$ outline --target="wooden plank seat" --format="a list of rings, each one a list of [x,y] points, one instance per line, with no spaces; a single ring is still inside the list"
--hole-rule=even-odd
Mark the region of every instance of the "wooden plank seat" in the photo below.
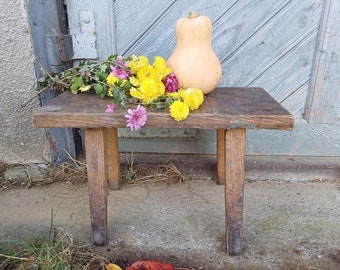
[[[244,168],[244,163],[246,136],[246,129],[266,129],[289,130],[293,129],[294,117],[277,102],[263,88],[233,88],[221,87],[206,95],[204,103],[198,110],[192,111],[187,119],[181,122],[174,121],[167,110],[148,110],[148,120],[145,128],[182,128],[213,129],[217,130],[217,182],[225,185],[225,197],[226,241],[227,253],[231,255],[241,254],[242,242],[241,234],[243,218]],[[106,244],[107,238],[107,182],[112,189],[118,189],[120,177],[119,170],[119,155],[117,129],[126,127],[126,110],[117,105],[114,113],[105,112],[107,105],[113,102],[109,97],[103,99],[91,93],[82,93],[75,96],[69,92],[64,92],[49,103],[33,112],[33,123],[35,127],[58,128],[63,127],[84,128],[86,159],[87,167],[91,221],[94,243],[100,245]]]

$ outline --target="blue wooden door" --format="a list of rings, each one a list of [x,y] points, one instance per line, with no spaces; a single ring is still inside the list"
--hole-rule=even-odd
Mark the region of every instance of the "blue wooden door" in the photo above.
[[[296,124],[293,132],[262,130],[247,132],[247,155],[290,155],[313,156],[340,156],[340,92],[337,87],[340,83],[340,22],[339,18],[340,4],[337,0],[258,0],[200,1],[174,0],[170,1],[154,0],[139,1],[135,0],[68,0],[67,4],[70,32],[77,35],[86,21],[79,15],[81,11],[93,12],[99,59],[105,59],[108,55],[116,53],[121,55],[138,54],[150,57],[158,55],[168,58],[175,47],[174,29],[177,18],[186,17],[189,11],[193,10],[210,17],[213,23],[213,47],[222,64],[224,74],[219,86],[259,86],[264,88],[278,101],[295,116]],[[208,154],[215,153],[216,139],[216,131],[176,130],[157,131],[145,130],[140,133],[131,133],[126,130],[120,130],[120,146],[122,151],[151,152],[201,153]],[[124,138],[129,136],[137,137],[133,140]]]

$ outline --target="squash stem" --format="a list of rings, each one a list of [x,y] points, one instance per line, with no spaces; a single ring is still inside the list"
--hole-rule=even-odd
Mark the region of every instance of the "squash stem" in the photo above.
[[[190,11],[188,17],[189,19],[190,17],[190,19],[199,17],[200,15],[198,12],[194,11]]]

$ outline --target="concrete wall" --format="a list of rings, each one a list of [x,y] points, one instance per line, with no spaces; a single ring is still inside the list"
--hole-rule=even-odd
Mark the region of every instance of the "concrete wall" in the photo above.
[[[22,0],[0,0],[1,11],[0,12],[0,76],[0,132],[1,136],[0,143],[0,161],[7,163],[37,163],[49,160],[49,149],[44,130],[32,127],[31,113],[33,109],[39,107],[39,102],[37,98],[23,108],[19,108],[34,96],[36,95],[35,88],[34,55],[32,50],[25,6],[26,1]]]

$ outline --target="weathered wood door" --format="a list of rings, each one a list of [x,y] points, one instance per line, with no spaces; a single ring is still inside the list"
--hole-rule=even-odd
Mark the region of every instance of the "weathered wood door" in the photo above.
[[[168,58],[175,46],[174,26],[178,18],[187,16],[189,11],[193,10],[210,17],[213,23],[213,47],[223,66],[223,76],[220,86],[259,86],[264,88],[278,101],[295,116],[296,124],[293,132],[260,130],[247,132],[247,147],[246,151],[248,155],[292,155],[315,156],[340,156],[340,18],[340,0],[257,0],[200,1],[174,0],[169,1],[155,0],[67,0],[68,19],[71,34],[78,34],[91,19],[95,22],[96,43],[99,59],[105,59],[108,55],[116,53],[122,55],[139,54],[151,57],[158,55]],[[124,151],[147,152],[215,153],[216,136],[215,131],[173,130],[159,131],[144,130],[140,133],[132,134],[126,131],[121,131],[120,148]],[[94,17],[84,18],[78,14],[88,10]],[[124,140],[125,136],[135,136],[134,140]]]

